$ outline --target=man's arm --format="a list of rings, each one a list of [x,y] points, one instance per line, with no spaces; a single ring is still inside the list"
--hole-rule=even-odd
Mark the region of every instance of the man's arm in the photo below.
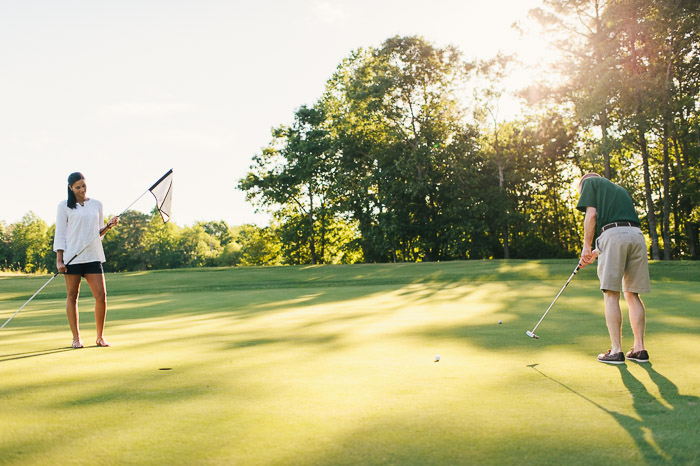
[[[593,251],[592,245],[595,234],[597,211],[595,207],[587,206],[584,221],[584,235],[583,246],[581,254],[581,263],[582,267],[589,264],[593,263],[598,256],[597,251]]]

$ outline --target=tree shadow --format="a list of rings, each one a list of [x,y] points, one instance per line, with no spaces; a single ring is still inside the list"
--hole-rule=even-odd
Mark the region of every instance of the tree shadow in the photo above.
[[[625,365],[614,366],[619,370],[623,383],[633,398],[633,406],[637,416],[633,417],[608,409],[579,392],[536,368],[537,364],[527,365],[544,377],[554,382],[588,402],[612,417],[628,432],[647,464],[700,464],[700,448],[697,444],[700,432],[700,397],[681,395],[676,385],[654,369],[651,363],[639,364],[647,373],[659,390],[662,399],[658,399],[649,392],[642,382],[633,375]]]

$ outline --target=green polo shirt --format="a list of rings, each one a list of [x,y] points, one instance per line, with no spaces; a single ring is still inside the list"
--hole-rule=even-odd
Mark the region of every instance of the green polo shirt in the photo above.
[[[634,207],[634,201],[628,192],[623,188],[602,177],[592,177],[584,180],[582,184],[581,196],[577,205],[577,209],[585,213],[587,207],[595,207],[597,212],[596,221],[596,231],[599,232],[602,227],[613,222],[626,221],[640,223]]]

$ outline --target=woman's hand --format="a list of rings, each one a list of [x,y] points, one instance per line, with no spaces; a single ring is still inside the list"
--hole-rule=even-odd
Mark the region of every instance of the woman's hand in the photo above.
[[[103,236],[109,230],[118,223],[119,219],[119,216],[115,216],[110,219],[106,226],[101,229],[100,232],[100,236]]]
[[[58,273],[65,273],[67,272],[67,268],[63,261],[61,260],[57,260],[57,267]]]

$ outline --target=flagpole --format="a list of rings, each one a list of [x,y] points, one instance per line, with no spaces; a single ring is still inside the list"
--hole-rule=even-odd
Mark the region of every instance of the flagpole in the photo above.
[[[57,272],[36,292],[4,323],[0,327],[1,331],[15,316],[45,288],[60,272]],[[145,195],[158,185],[161,181],[171,174],[173,170],[171,169],[147,190],[145,191],[116,217],[120,217]],[[76,254],[65,264],[67,266],[96,240],[102,236],[101,229],[97,236],[90,241]]]
[[[173,169],[171,169],[166,173],[157,181],[146,191],[150,191],[152,190],[162,181],[170,175],[173,171]]]

